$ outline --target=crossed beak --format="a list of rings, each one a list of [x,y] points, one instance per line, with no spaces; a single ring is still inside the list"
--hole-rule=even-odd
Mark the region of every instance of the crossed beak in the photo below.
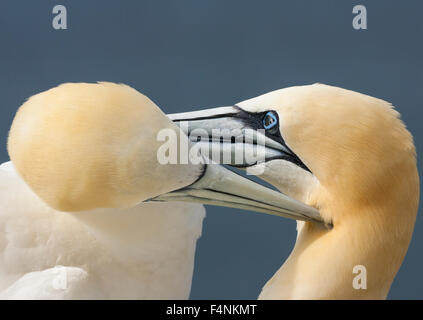
[[[213,161],[236,167],[246,168],[275,159],[288,159],[307,170],[308,169],[283,141],[267,134],[248,113],[235,106],[233,107],[223,107],[185,113],[171,114],[167,116],[178,125],[195,145],[200,148],[202,154]],[[229,206],[273,214],[298,220],[313,221],[322,224],[322,218],[317,210],[292,198],[247,179],[219,165],[209,164],[205,173],[202,178],[189,187],[158,197],[157,200],[194,201],[209,204]]]

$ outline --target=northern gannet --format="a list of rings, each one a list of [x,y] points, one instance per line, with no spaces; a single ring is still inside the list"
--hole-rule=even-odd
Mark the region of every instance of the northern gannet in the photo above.
[[[238,103],[233,106],[169,115],[177,123],[188,121],[188,132],[193,128],[202,128],[209,132],[207,140],[199,142],[229,144],[231,140],[215,140],[211,133],[213,129],[265,130],[266,162],[261,164],[249,162],[240,163],[245,167],[265,169],[259,177],[270,183],[289,196],[318,209],[328,228],[324,228],[312,222],[297,222],[297,239],[294,249],[283,265],[267,283],[260,294],[259,299],[385,299],[395,276],[402,263],[412,236],[418,207],[419,183],[413,138],[390,103],[356,92],[321,84],[281,89]],[[356,266],[365,266],[367,280],[366,288],[354,287],[353,282],[357,272]],[[245,143],[245,147],[250,150],[254,147],[252,143]]]
[[[196,241],[200,235],[205,212],[202,205],[182,202],[141,202],[148,199],[155,201],[179,200],[237,207],[287,216],[292,212],[315,217],[317,211],[240,176],[220,166],[201,163],[173,164],[160,164],[156,154],[163,142],[156,138],[161,129],[176,130],[179,141],[188,140],[151,100],[128,86],[109,83],[68,83],[33,96],[20,107],[12,123],[8,140],[8,150],[11,161],[0,166],[0,299],[95,299],[99,298],[138,299],[188,299],[191,282]]]

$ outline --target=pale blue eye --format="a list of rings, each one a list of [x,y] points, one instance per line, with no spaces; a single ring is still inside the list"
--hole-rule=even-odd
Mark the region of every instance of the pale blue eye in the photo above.
[[[270,111],[266,113],[263,119],[263,125],[266,130],[268,130],[275,127],[277,125],[278,121],[277,116],[273,113],[275,112]]]

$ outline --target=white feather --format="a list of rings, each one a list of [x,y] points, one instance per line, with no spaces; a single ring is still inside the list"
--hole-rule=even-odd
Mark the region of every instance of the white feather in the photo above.
[[[0,298],[9,299],[185,299],[189,296],[191,284],[196,241],[200,237],[205,211],[203,205],[187,203],[143,203],[129,209],[101,209],[76,213],[69,213],[53,210],[43,203],[29,188],[17,174],[11,162],[0,165]],[[54,282],[62,283],[66,278],[66,286],[54,286]]]

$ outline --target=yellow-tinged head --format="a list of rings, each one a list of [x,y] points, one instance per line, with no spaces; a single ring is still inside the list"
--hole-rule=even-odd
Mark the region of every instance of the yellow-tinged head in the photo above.
[[[208,130],[231,127],[257,131],[263,130],[265,135],[266,162],[262,164],[244,162],[240,164],[252,168],[262,168],[258,175],[290,196],[318,209],[325,222],[332,224],[332,228],[324,229],[312,223],[299,223],[299,232],[296,245],[290,257],[264,288],[261,298],[385,298],[393,279],[401,264],[411,239],[418,207],[419,185],[415,150],[412,137],[405,127],[398,114],[389,103],[363,94],[322,84],[315,84],[277,90],[236,104],[232,107],[218,108],[169,116],[176,121],[189,120],[192,127],[204,127]],[[367,289],[361,290],[353,288],[354,268],[357,264],[367,267]],[[244,148],[252,148],[252,143],[245,142]]]
[[[20,107],[11,126],[8,142],[8,153],[18,172],[37,195],[53,208],[64,211],[77,211],[103,207],[127,207],[132,206],[144,200],[192,183],[197,179],[202,170],[200,166],[180,166],[175,170],[175,165],[158,165],[157,150],[164,141],[157,141],[157,133],[162,129],[169,128],[180,134],[178,129],[149,98],[126,85],[103,82],[99,83],[67,83],[33,96]]]
[[[416,213],[419,191],[419,182],[416,164],[416,155],[412,137],[399,117],[399,113],[393,109],[392,105],[382,100],[348,90],[321,84],[293,87],[275,91],[242,102],[236,105],[246,111],[253,112],[276,111],[278,115],[280,133],[286,144],[310,170],[320,185],[314,192],[320,194],[313,199],[312,192],[307,196],[320,211],[322,216],[336,225],[342,215],[359,215],[359,207],[379,206],[388,202],[395,202],[403,208],[410,207],[403,215],[407,214],[414,217]],[[341,206],[354,206],[357,210],[352,211],[339,210]],[[303,201],[305,195],[298,195]],[[278,178],[283,181],[283,176]]]

